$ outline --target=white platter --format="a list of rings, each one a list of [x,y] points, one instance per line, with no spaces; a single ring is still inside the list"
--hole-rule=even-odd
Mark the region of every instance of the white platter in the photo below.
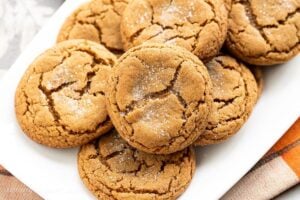
[[[180,200],[207,199],[218,199],[244,175],[285,132],[300,114],[300,55],[290,62],[280,66],[267,68],[265,72],[266,76],[264,92],[249,120],[236,136],[222,144],[204,148],[197,150],[197,170],[191,184],[186,192],[181,196]],[[68,0],[62,6],[22,54],[1,81],[0,86],[0,163],[24,183],[44,198],[54,200],[81,200],[94,199],[82,183],[77,173],[76,156],[78,149],[62,150],[51,149],[34,143],[23,134],[16,121],[14,111],[14,95],[16,87],[23,73],[36,56],[54,44],[59,28],[65,19],[75,8],[87,0]]]
[[[1,79],[5,74],[7,70],[0,69],[0,81]]]

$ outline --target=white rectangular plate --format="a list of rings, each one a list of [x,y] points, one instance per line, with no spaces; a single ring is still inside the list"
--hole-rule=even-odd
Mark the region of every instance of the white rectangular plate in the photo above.
[[[1,79],[4,75],[7,70],[0,69],[0,81]]]
[[[281,66],[266,68],[265,90],[249,120],[236,136],[222,144],[199,149],[197,153],[197,170],[190,186],[180,199],[184,200],[201,199],[216,199],[220,197],[250,169],[263,155],[284,133],[300,114],[300,56]],[[87,0],[78,0],[74,1],[68,0],[57,12],[10,69],[0,84],[0,162],[18,178],[45,199],[82,200],[93,199],[92,195],[86,190],[79,177],[77,171],[76,156],[78,149],[61,150],[51,149],[34,143],[23,134],[17,123],[14,112],[14,93],[21,76],[34,58],[46,49],[54,45],[58,31],[64,20],[75,8]]]

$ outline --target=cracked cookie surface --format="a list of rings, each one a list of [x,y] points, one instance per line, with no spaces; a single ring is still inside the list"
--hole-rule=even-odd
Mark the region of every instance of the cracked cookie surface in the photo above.
[[[300,49],[300,0],[233,0],[232,8],[229,15],[228,36],[226,42],[227,47],[235,56],[248,63],[256,65],[270,65],[282,63],[287,61],[299,53]]]
[[[107,108],[112,121],[114,125],[122,137],[131,145],[145,152],[159,154],[169,154],[180,150],[192,144],[204,130],[207,124],[207,119],[211,109],[212,99],[211,94],[212,84],[206,68],[203,64],[196,56],[184,49],[179,47],[159,44],[148,44],[133,48],[122,56],[114,67],[112,73],[109,83],[107,99]]]
[[[223,0],[191,0],[187,1],[183,0],[163,0],[159,1],[155,0],[131,0],[124,12],[121,24],[121,34],[124,47],[127,50],[132,47],[147,42],[164,43],[183,47],[192,52],[204,61],[215,56],[221,47],[225,39],[227,31],[227,25],[228,13]]]
[[[205,145],[218,143],[227,139],[236,133],[243,125],[250,115],[257,100],[257,83],[251,71],[242,64],[230,56],[224,55],[219,55],[206,64],[213,83],[213,102],[212,111],[208,121],[208,126],[195,143],[197,145]]]
[[[43,53],[35,59],[23,76],[16,91],[15,100],[15,109],[17,119],[23,131],[36,142],[52,147],[61,148],[65,148],[77,146],[84,144],[110,130],[112,126],[107,113],[104,94],[107,82],[107,77],[111,71],[111,67],[116,61],[115,56],[99,44],[85,40],[69,40],[56,45]]]
[[[59,42],[70,39],[85,39],[100,43],[110,50],[119,54],[123,49],[120,32],[120,25],[121,17],[123,12],[126,7],[129,0],[93,0],[81,6],[69,16],[63,25],[57,38],[57,42]]]
[[[78,154],[78,169],[81,178],[90,191],[99,199],[113,200],[134,199],[148,200],[146,199],[169,200],[175,199],[184,192],[191,180],[195,170],[195,164],[196,160],[194,150],[190,147],[176,153],[168,155],[160,155],[148,154],[141,151],[137,150],[126,143],[118,134],[114,129],[108,134],[102,136],[96,141],[83,146]]]
[[[232,0],[224,0],[225,5],[228,11],[232,10],[231,9],[232,4]]]

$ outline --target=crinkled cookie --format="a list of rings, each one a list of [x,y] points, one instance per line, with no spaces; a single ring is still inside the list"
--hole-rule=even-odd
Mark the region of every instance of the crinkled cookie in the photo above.
[[[109,131],[112,127],[106,108],[104,95],[107,83],[107,78],[116,60],[115,56],[99,44],[85,40],[70,40],[58,44],[45,52],[35,59],[22,78],[18,86],[15,97],[15,109],[18,122],[24,132],[32,139],[37,142],[51,147],[64,148],[79,146],[92,140]]]
[[[204,61],[215,56],[219,51],[225,39],[227,32],[227,27],[228,13],[225,4],[223,0],[188,0],[175,0],[177,1],[163,0],[159,1],[155,0],[131,0],[124,12],[121,24],[121,34],[124,47],[127,50],[134,46],[140,45],[145,42],[149,42],[162,43],[181,46],[192,52]]]
[[[226,43],[227,48],[238,58],[250,64],[259,65],[270,65],[283,63],[289,60],[298,54],[300,50],[300,0],[234,0],[233,1],[232,8],[229,16],[228,35]]]
[[[123,55],[113,69],[112,75],[109,84],[107,99],[107,108],[112,121],[119,133],[129,144],[138,149],[149,153],[162,154],[169,154],[183,149],[190,145],[196,140],[206,127],[209,114],[211,110],[212,98],[211,94],[212,84],[209,75],[205,66],[196,56],[184,49],[179,47],[159,44],[148,44],[133,48]]]
[[[123,50],[122,41],[121,43],[120,26],[121,16],[127,5],[129,0],[94,0],[82,5],[69,16],[61,28],[60,32],[58,36],[57,41],[58,42],[71,39],[85,39],[100,43],[110,50],[118,54]]]
[[[168,155],[158,155],[148,154],[131,147],[113,130],[108,134],[103,136],[99,139],[89,144],[82,146],[78,156],[78,167],[80,176],[84,183],[88,188],[98,199],[113,200],[122,200],[126,199],[139,200],[146,200],[150,199],[163,200],[175,200],[179,195],[183,193],[191,181],[195,168],[196,161],[193,149],[190,147],[176,153]]]
[[[214,58],[213,60],[206,64],[213,84],[213,105],[206,129],[200,136],[195,143],[197,145],[205,145],[219,143],[226,140],[237,132],[244,124],[253,110],[253,108],[257,101],[258,95],[258,90],[256,81],[253,75],[249,69],[245,67],[242,63],[231,57],[226,55],[221,55]]]

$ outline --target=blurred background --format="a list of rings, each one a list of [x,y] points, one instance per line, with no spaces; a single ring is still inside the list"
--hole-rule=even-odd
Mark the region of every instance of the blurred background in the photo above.
[[[39,29],[46,23],[49,18],[57,9],[63,2],[65,0],[0,0],[0,55],[0,70],[8,69],[26,46],[33,38]]]

